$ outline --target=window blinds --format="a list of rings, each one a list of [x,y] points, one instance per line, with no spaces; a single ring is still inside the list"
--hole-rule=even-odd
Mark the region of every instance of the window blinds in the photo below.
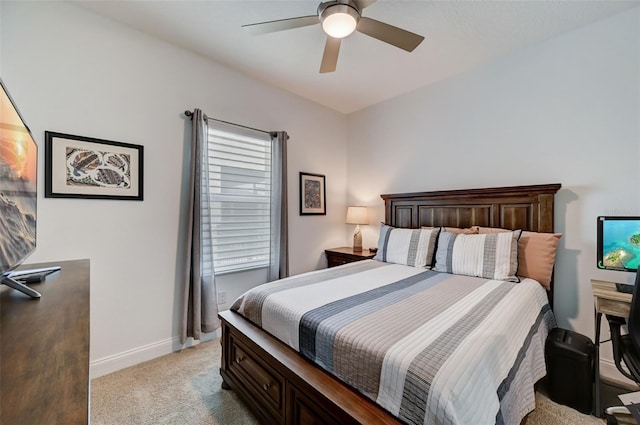
[[[269,134],[208,120],[208,172],[202,178],[208,178],[208,184],[201,185],[207,193],[202,193],[203,207],[203,255],[210,260],[204,265],[210,268],[212,263],[216,274],[269,266],[270,251],[271,141]]]

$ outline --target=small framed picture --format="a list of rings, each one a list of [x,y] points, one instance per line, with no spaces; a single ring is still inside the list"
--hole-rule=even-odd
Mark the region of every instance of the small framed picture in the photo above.
[[[324,175],[300,172],[300,215],[326,215],[326,200],[325,177]]]
[[[113,199],[124,200],[143,200],[143,146],[53,132],[45,131],[45,197],[52,198]]]

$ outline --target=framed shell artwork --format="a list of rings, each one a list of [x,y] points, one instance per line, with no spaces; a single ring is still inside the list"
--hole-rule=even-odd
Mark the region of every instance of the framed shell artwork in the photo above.
[[[67,134],[45,131],[45,197],[52,198],[115,199],[122,200],[143,200],[143,146]]]

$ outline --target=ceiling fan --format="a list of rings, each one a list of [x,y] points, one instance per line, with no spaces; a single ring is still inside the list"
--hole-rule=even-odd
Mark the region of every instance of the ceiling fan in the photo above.
[[[251,29],[256,33],[260,34],[279,31],[313,25],[321,23],[324,32],[328,35],[320,68],[320,73],[334,72],[336,68],[340,46],[342,38],[346,37],[356,30],[364,34],[402,49],[411,53],[425,38],[422,36],[373,19],[362,16],[361,11],[366,7],[372,4],[376,0],[334,0],[320,3],[317,10],[318,14],[244,25],[243,26]]]

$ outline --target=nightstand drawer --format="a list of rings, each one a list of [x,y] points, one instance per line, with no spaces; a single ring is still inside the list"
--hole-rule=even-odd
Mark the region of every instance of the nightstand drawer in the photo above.
[[[328,263],[328,267],[333,267],[349,263],[350,262],[354,261],[355,260],[350,260],[342,257],[330,256],[328,254],[327,259]]]
[[[328,267],[333,267],[353,262],[360,261],[373,258],[376,254],[371,252],[367,249],[360,251],[355,251],[350,247],[343,247],[339,248],[336,248],[324,250],[327,258]]]

